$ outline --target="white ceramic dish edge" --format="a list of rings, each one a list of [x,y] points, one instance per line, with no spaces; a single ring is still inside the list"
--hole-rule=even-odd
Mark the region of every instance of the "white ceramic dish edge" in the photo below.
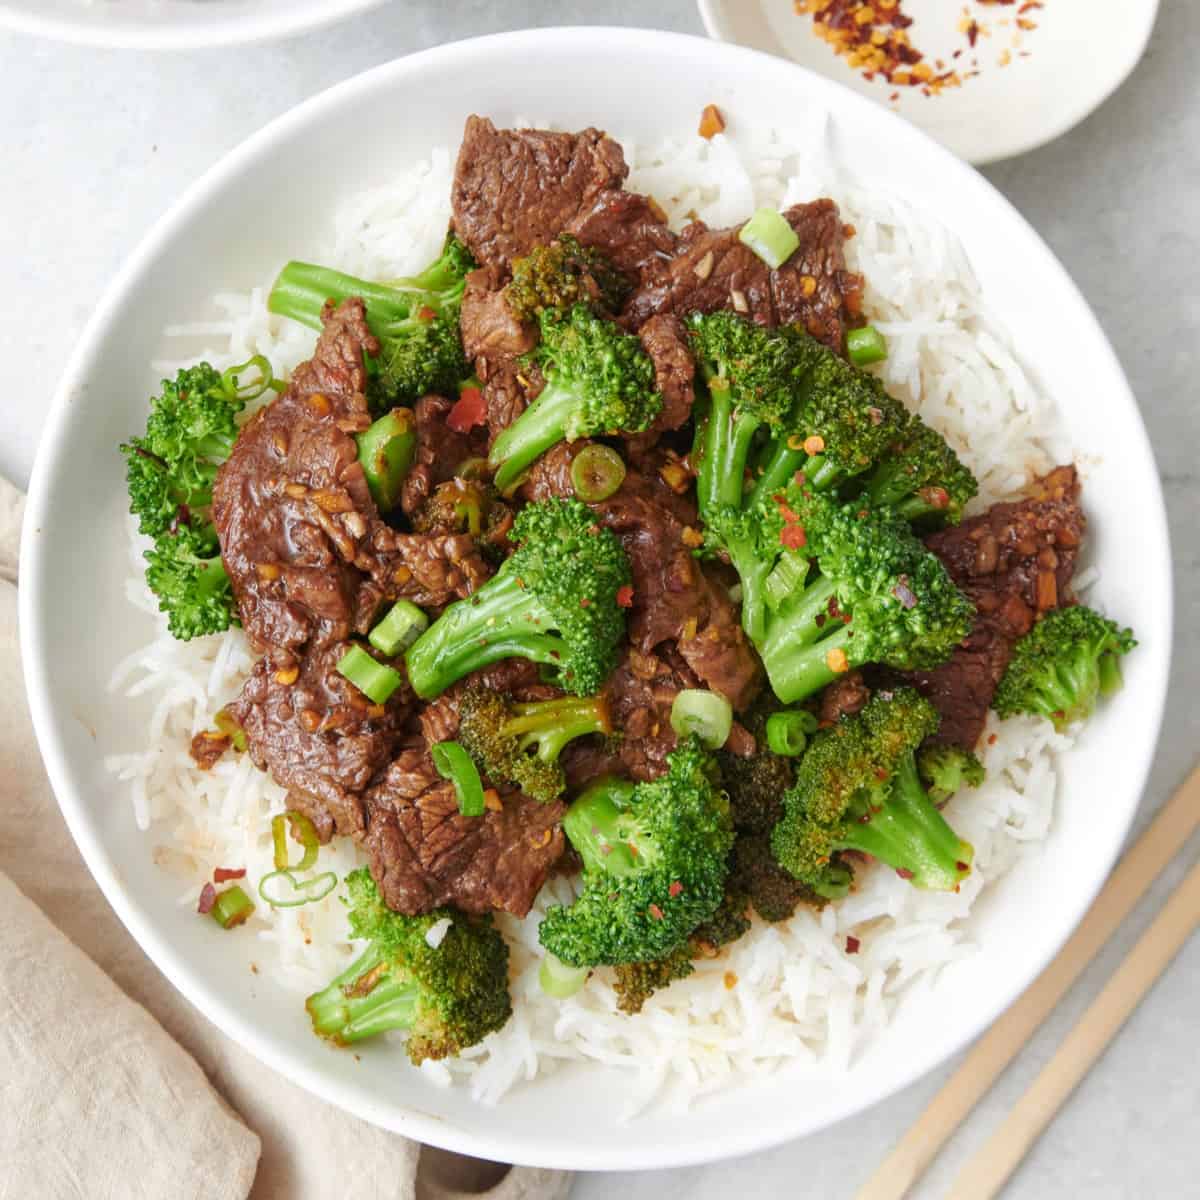
[[[664,52],[693,53],[697,39],[636,31],[589,28],[511,33],[442,47],[380,67],[314,97],[254,135],[199,179],[154,227],[115,278],[72,355],[52,407],[35,468],[23,534],[20,615],[22,650],[32,715],[50,778],[67,822],[91,870],[119,917],[160,969],[199,1010],[261,1061],[323,1098],[376,1123],[429,1143],[490,1158],[577,1169],[673,1167],[748,1153],[835,1122],[881,1100],[920,1077],[980,1033],[1039,972],[1086,911],[1120,847],[1145,779],[1156,740],[1150,736],[1131,764],[1129,777],[1138,781],[1106,843],[1095,847],[1096,876],[1055,915],[1054,934],[1011,981],[1011,991],[986,999],[972,1015],[969,1029],[933,1052],[915,1055],[885,1081],[830,1106],[819,1120],[799,1122],[786,1111],[729,1132],[724,1141],[697,1139],[579,1154],[568,1143],[497,1136],[483,1119],[479,1129],[465,1130],[440,1117],[370,1095],[297,1062],[243,1012],[222,1000],[181,953],[161,936],[151,917],[129,894],[90,821],[80,787],[70,772],[44,660],[50,635],[36,600],[42,585],[47,543],[38,533],[55,506],[50,484],[82,378],[108,335],[111,318],[146,267],[216,192],[268,147],[286,137],[332,101],[372,89],[384,77],[403,78],[427,68],[536,44],[548,52],[584,37],[592,47],[601,39],[617,54],[653,36]],[[1168,564],[1163,612],[1166,628],[1142,667],[1158,683],[1144,698],[1148,728],[1158,729],[1164,704],[1169,645],[1170,605]],[[1045,248],[1043,268],[1076,297],[1109,361],[1103,367],[1123,381],[1120,369],[1098,326],[1059,263]],[[1162,513],[1161,493],[1144,429],[1134,408],[1133,417],[1142,439],[1128,453],[1140,458],[1155,491],[1147,502]],[[776,71],[779,63],[751,51],[727,46],[721,53],[753,70]],[[1169,564],[1164,521],[1147,531],[1151,556]],[[838,105],[872,107],[869,102],[828,81]],[[970,170],[938,148],[947,177]],[[921,133],[900,122],[893,127],[894,137],[929,140]],[[1022,218],[996,195],[1013,220],[1028,230]]]
[[[156,51],[185,51],[261,43],[311,32],[381,5],[386,0],[299,0],[286,6],[279,2],[260,12],[242,12],[224,20],[194,19],[172,23],[147,19],[135,22],[118,14],[110,21],[99,19],[93,9],[89,19],[82,9],[78,17],[65,9],[59,12],[31,11],[24,0],[0,0],[0,28],[74,44],[102,48]]]

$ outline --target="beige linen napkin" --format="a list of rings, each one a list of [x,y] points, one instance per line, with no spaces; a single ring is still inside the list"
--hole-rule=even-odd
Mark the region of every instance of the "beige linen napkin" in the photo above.
[[[0,478],[0,695],[7,699],[0,721],[0,826],[0,881],[0,1102],[0,1196],[77,1197],[231,1200],[320,1200],[351,1195],[357,1200],[565,1200],[572,1179],[565,1173],[499,1166],[432,1151],[327,1106],[264,1067],[230,1041],[184,1000],[144,955],[116,918],[88,874],[54,802],[30,726],[20,668],[16,621],[16,578],[21,496]]]

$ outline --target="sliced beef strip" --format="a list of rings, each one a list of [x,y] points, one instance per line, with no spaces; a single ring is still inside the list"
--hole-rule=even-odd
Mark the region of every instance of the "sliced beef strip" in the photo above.
[[[272,646],[297,648],[316,636],[330,641],[344,638],[354,627],[359,571],[355,564],[369,530],[379,522],[352,436],[371,424],[365,397],[366,373],[363,354],[376,354],[379,345],[367,327],[363,302],[354,298],[323,314],[324,328],[311,360],[297,369],[286,391],[247,422],[214,484],[213,518],[243,624],[256,650]]]
[[[629,557],[633,581],[633,600],[628,616],[628,635],[632,646],[645,655],[667,641],[677,641],[679,653],[706,685],[726,696],[737,710],[745,707],[757,692],[762,678],[761,666],[742,629],[735,608],[715,573],[699,563],[685,539],[685,530],[697,528],[697,514],[692,499],[676,494],[656,472],[629,468],[621,487],[608,499],[591,505],[602,523],[618,535]],[[583,441],[555,446],[534,465],[522,494],[528,500],[573,494],[569,471],[574,457],[587,443]]]
[[[972,633],[946,663],[933,670],[904,676],[936,705],[943,720],[933,742],[973,748],[979,739],[995,689],[1006,670],[1015,641],[1028,632],[1039,615],[1074,602],[1071,587],[1076,558],[1087,526],[1079,501],[1080,485],[1074,465],[1058,467],[1034,483],[1027,499],[998,504],[961,525],[929,535],[925,542],[943,562],[954,581],[975,603],[978,615]]]
[[[286,651],[274,651],[259,660],[237,699],[230,706],[231,715],[245,731],[250,755],[257,768],[269,771],[278,783],[289,789],[289,806],[310,816],[323,843],[334,834],[357,835],[366,827],[361,795],[391,758],[411,699],[402,686],[385,705],[374,705],[335,669],[348,647],[346,643],[333,643],[307,650],[300,659]]]
[[[360,629],[369,629],[384,604],[403,598],[423,608],[440,609],[456,599],[467,598],[491,576],[491,569],[483,558],[474,539],[467,534],[402,533],[379,522],[370,536],[370,577],[361,584],[357,601],[357,624]]]
[[[416,443],[413,465],[403,485],[401,496],[401,509],[409,518],[418,510],[437,485],[453,477],[454,471],[462,462],[486,452],[483,430],[474,430],[469,434],[457,433],[445,423],[454,402],[445,397],[430,394],[419,399],[413,407]]]
[[[518,320],[509,308],[503,290],[506,277],[495,267],[476,270],[468,276],[461,309],[460,326],[464,350],[468,358],[473,361],[481,356],[491,359],[515,358],[533,349],[537,341],[537,330],[533,323]]]
[[[542,390],[544,383],[540,370],[535,366],[527,367],[512,359],[481,356],[476,362],[476,373],[482,382],[490,447],[500,433],[515,421]]]
[[[487,810],[481,818],[460,815],[453,785],[440,779],[425,748],[402,751],[367,797],[367,826],[364,842],[373,875],[388,906],[399,913],[420,914],[447,903],[472,914],[497,909],[526,916],[551,867],[562,854],[566,842],[559,826],[565,807],[560,803],[540,804],[514,791],[501,797],[501,811]]]
[[[607,189],[601,191],[590,208],[578,214],[567,226],[565,231],[575,236],[583,246],[600,250],[616,268],[639,284],[666,269],[676,250],[677,237],[666,224],[665,215],[651,199],[641,194],[622,190]]]
[[[655,438],[661,433],[681,428],[690,418],[694,401],[695,362],[687,345],[687,335],[681,321],[673,315],[664,314],[651,317],[638,331],[638,336],[646,352],[654,363],[656,388],[663,397],[662,409],[649,429],[639,439]]]
[[[836,205],[827,199],[791,207],[783,213],[801,240],[798,250],[777,270],[772,270],[738,239],[739,228],[712,230],[699,221],[688,226],[680,236],[677,253],[668,266],[646,280],[627,300],[622,319],[629,328],[638,329],[652,316],[663,313],[684,314],[732,309],[768,327],[798,323],[833,349],[841,353],[846,329],[856,322],[861,310],[862,278],[846,269],[843,250],[845,232]]]
[[[535,246],[549,243],[579,215],[590,210],[601,193],[620,188],[629,171],[618,143],[592,127],[575,134],[534,130],[499,130],[487,119],[472,115],[467,119],[451,192],[454,229],[482,265],[509,269],[514,258],[525,255]]]

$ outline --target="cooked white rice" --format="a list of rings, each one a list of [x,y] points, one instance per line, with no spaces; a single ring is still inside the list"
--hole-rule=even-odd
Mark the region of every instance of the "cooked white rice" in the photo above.
[[[951,802],[949,820],[976,848],[975,870],[957,894],[921,893],[884,868],[870,869],[847,900],[774,926],[758,923],[745,938],[651,1000],[637,1018],[618,1013],[609,974],[602,970],[573,999],[552,1000],[537,985],[537,927],[546,905],[571,899],[569,881],[552,881],[526,920],[500,918],[512,948],[513,1017],[507,1027],[459,1060],[423,1068],[437,1082],[464,1080],[478,1099],[492,1104],[517,1084],[568,1060],[598,1061],[630,1072],[629,1115],[663,1091],[680,1104],[799,1058],[820,1071],[848,1069],[864,1043],[884,1029],[905,991],[934,983],[939,968],[973,952],[970,912],[977,896],[1050,828],[1056,787],[1056,753],[1070,744],[1045,721],[989,722],[984,786]],[[632,188],[652,193],[680,225],[693,213],[715,225],[734,223],[761,203],[780,205],[830,194],[858,233],[848,243],[849,264],[866,274],[866,311],[890,342],[883,375],[892,391],[944,432],[981,480],[980,504],[1015,493],[1050,463],[1042,435],[1053,416],[989,316],[957,239],[895,197],[855,184],[830,160],[822,127],[794,142],[685,138],[650,147],[626,144]],[[215,866],[246,866],[252,883],[272,868],[269,822],[283,807],[284,791],[242,757],[227,756],[210,772],[198,771],[188,754],[189,741],[238,690],[253,662],[240,630],[186,644],[171,639],[142,580],[141,545],[131,525],[129,600],[153,616],[158,636],[116,668],[111,687],[127,696],[150,694],[157,701],[148,735],[138,748],[107,763],[130,788],[134,816],[158,865],[179,875],[179,904],[193,905]],[[370,277],[389,277],[417,269],[437,253],[449,216],[452,153],[442,148],[404,175],[356,197],[335,214],[325,243],[295,246],[294,253]],[[259,907],[246,932],[263,942],[257,968],[300,997],[324,984],[350,956],[343,908],[333,897],[297,910]],[[202,356],[224,366],[263,353],[283,375],[310,355],[313,334],[267,314],[264,288],[214,297],[219,318],[170,328],[185,353],[210,341]],[[354,847],[342,841],[323,850],[321,868],[345,872],[358,862]],[[845,949],[851,934],[861,945],[854,955]]]

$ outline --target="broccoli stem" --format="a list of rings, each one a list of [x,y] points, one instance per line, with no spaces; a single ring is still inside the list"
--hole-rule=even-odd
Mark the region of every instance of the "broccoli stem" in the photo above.
[[[865,806],[856,819],[847,822],[847,832],[837,848],[865,851],[900,872],[916,887],[937,890],[954,890],[968,872],[973,854],[971,847],[959,838],[927,795],[919,779],[914,756],[910,753],[903,757],[892,780],[890,795],[880,808]]]
[[[580,399],[574,391],[551,381],[527,409],[497,437],[489,456],[491,464],[498,467],[494,480],[495,486],[503,493],[516,481],[521,473],[546,451],[565,438],[567,424]]]
[[[514,572],[500,572],[471,598],[451,605],[408,651],[407,660],[410,684],[421,698],[433,698],[462,676],[505,658],[520,657],[552,667],[562,664],[564,647],[560,636],[537,632],[552,620]]]
[[[710,404],[707,419],[703,427],[699,474],[697,480],[698,503],[701,513],[710,513],[723,506],[740,507],[743,496],[745,470],[754,436],[763,422],[745,410],[735,411],[728,386],[718,377],[709,383]]]
[[[438,297],[362,280],[323,266],[294,261],[288,263],[280,274],[269,296],[268,306],[273,313],[298,321],[318,330],[322,328],[321,313],[328,299],[338,303],[352,296],[360,297],[366,302],[368,324],[375,336],[381,336],[393,322],[407,320],[421,304],[437,307]]]
[[[419,989],[415,982],[397,977],[389,961],[374,943],[345,971],[332,980],[326,988],[307,999],[306,1006],[316,1032],[340,1045],[350,1044],[389,1030],[411,1028],[417,1016]]]
[[[767,634],[760,644],[760,652],[773,690],[783,703],[794,703],[807,698],[833,681],[840,672],[830,665],[830,660],[838,650],[846,654],[848,664],[852,630],[829,612],[830,602],[835,596],[834,586],[825,577],[819,577],[803,591],[802,596],[792,601],[785,612],[771,621]]]
[[[747,507],[762,497],[771,495],[791,485],[798,470],[804,474],[806,486],[817,492],[829,492],[843,480],[845,472],[830,459],[821,455],[811,456],[802,449],[791,449],[786,438],[780,438],[769,446],[747,502]]]
[[[512,705],[513,717],[501,726],[500,732],[503,736],[516,737],[522,752],[536,747],[536,757],[547,763],[555,762],[565,747],[575,738],[589,734],[608,732],[611,727],[606,706],[602,698],[564,698],[553,700]]]

